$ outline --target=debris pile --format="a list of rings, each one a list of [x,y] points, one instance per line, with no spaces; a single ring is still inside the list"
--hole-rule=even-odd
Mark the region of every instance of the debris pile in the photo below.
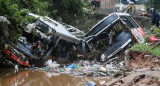
[[[105,65],[101,63],[96,61],[97,60],[92,61],[82,60],[81,61],[72,63],[67,65],[68,64],[59,64],[55,61],[52,62],[51,58],[50,60],[46,61],[45,63],[46,67],[38,68],[36,68],[36,69],[48,72],[62,73],[69,74],[76,76],[91,76],[95,77],[102,76],[111,76],[116,77],[121,76],[124,74],[122,73],[124,68],[125,68],[123,63],[125,62],[120,62],[119,64],[115,64],[113,63],[107,64]],[[33,69],[35,69],[34,67]]]

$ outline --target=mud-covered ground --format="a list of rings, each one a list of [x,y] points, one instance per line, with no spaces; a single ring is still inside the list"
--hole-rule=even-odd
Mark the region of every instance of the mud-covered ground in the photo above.
[[[125,74],[126,72],[126,76],[121,77],[117,78],[114,78],[110,81],[105,84],[107,86],[160,86],[160,58],[158,57],[156,57],[146,53],[136,52],[132,52],[131,54],[129,67],[127,68],[126,69]]]
[[[16,74],[14,69],[0,69],[1,73],[0,74],[0,86],[84,86],[87,82],[92,81],[96,83],[97,85],[98,86],[160,86],[160,58],[158,57],[152,56],[151,54],[139,52],[131,52],[130,54],[129,67],[127,67],[121,70],[122,71],[125,73],[115,76],[117,75],[111,76],[113,75],[99,76],[95,77],[91,76],[90,77],[85,75],[76,76],[72,74],[59,73],[57,72],[44,71],[37,69],[19,69],[19,72],[17,73]]]

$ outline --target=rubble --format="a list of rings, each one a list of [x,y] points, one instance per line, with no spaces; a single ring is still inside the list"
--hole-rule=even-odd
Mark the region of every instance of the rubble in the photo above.
[[[95,82],[89,81],[91,82],[86,83],[85,86],[96,86]]]
[[[109,77],[108,80],[105,80],[99,81],[100,84],[106,86],[118,85],[122,86],[122,85],[126,86],[131,85],[149,85],[153,84],[156,85],[160,82],[158,80],[160,77],[160,67],[159,69],[160,64],[158,63],[159,61],[159,59],[150,55],[140,55],[143,53],[130,52],[130,57],[129,64],[126,64],[130,66],[126,69],[125,62],[120,60],[119,59],[118,63],[114,64],[115,59],[111,62],[106,64],[105,65],[100,62],[95,61],[81,60],[80,61],[66,64],[60,64],[57,68],[51,69],[47,66],[42,68],[38,68],[38,70],[54,73],[65,74],[67,74],[75,76],[80,76],[103,77]],[[55,63],[57,62],[53,61],[49,64]],[[131,68],[131,70],[128,69]],[[48,61],[50,61],[49,59]]]
[[[98,62],[93,64],[93,61],[86,61],[88,60],[82,61],[84,60],[79,61],[79,63],[75,62],[67,65],[68,64],[56,64],[56,62],[53,63],[51,60],[49,60],[45,62],[46,65],[46,63],[50,64],[45,66],[47,67],[38,68],[38,70],[47,71],[59,73],[72,74],[70,75],[81,76],[91,76],[95,77],[100,76],[113,76],[118,72],[120,72],[120,69],[117,67],[111,64],[106,64],[108,65],[102,66],[104,65]]]

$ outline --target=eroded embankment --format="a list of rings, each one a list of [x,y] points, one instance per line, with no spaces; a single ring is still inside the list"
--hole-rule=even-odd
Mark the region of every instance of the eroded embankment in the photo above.
[[[145,85],[150,86],[159,86],[160,84],[160,58],[147,53],[145,53],[134,51],[135,52],[131,52],[130,55],[129,66],[128,70],[129,70],[131,71],[126,72],[126,76],[114,79],[113,79],[105,84],[107,86],[111,86],[115,85],[122,86],[147,86]]]

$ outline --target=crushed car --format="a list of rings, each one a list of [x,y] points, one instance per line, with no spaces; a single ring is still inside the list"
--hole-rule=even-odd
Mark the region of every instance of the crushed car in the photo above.
[[[99,22],[94,26],[91,29],[85,36],[83,40],[82,41],[82,50],[85,55],[86,55],[90,52],[94,50],[96,50],[93,48],[97,48],[95,49],[98,50],[104,51],[104,52],[101,56],[101,60],[103,61],[107,61],[105,60],[109,59],[114,56],[128,45],[135,43],[137,41],[139,43],[143,43],[144,41],[145,34],[141,27],[138,24],[133,18],[133,17],[126,13],[114,13],[106,17]]]

